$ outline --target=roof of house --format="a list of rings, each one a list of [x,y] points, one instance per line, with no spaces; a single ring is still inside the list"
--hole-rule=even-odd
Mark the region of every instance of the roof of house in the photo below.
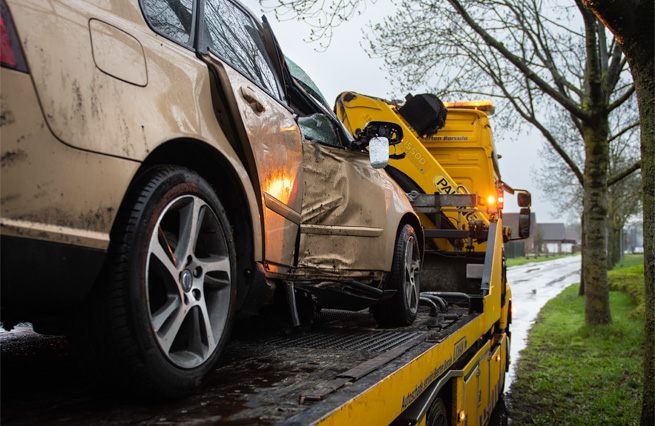
[[[561,241],[565,239],[565,225],[562,223],[540,223],[539,225],[543,233],[543,241]]]
[[[543,241],[552,241],[565,242],[576,243],[578,239],[577,234],[574,232],[567,231],[564,223],[541,223],[537,226],[540,226],[543,233]]]

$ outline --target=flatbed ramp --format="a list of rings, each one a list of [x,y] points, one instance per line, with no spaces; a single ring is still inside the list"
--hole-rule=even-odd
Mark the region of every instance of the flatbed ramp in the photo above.
[[[208,401],[206,409],[221,414],[216,420],[226,424],[276,424],[299,425],[320,424],[389,424],[419,396],[433,382],[454,365],[480,336],[483,314],[469,313],[469,309],[451,306],[448,312],[432,316],[427,312],[420,312],[414,325],[402,328],[380,329],[370,313],[326,310],[316,315],[311,330],[285,335],[282,325],[270,317],[261,316],[237,323],[221,365],[208,385],[221,387],[218,400]]]

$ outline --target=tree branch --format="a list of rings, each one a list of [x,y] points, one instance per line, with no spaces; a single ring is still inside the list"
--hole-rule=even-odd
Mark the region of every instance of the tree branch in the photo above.
[[[627,61],[627,60],[623,54],[618,43],[615,43],[613,49],[609,67],[606,76],[607,88],[608,92],[613,91],[619,79],[621,72]]]
[[[583,18],[585,25],[585,47],[587,58],[586,64],[588,77],[587,82],[589,86],[589,101],[591,105],[602,105],[604,98],[604,92],[602,86],[602,73],[600,65],[600,60],[598,48],[597,33],[596,29],[599,23],[597,17],[582,4],[582,0],[575,0],[577,6]]]
[[[633,173],[641,168],[641,160],[639,160],[631,166],[620,173],[609,178],[607,183],[608,187],[609,187],[615,184]]]
[[[635,92],[635,88],[634,84],[629,87],[627,91],[613,102],[609,107],[609,111],[611,111],[615,109],[621,105],[630,98],[633,93]]]
[[[570,112],[577,117],[583,120],[590,119],[590,113],[582,109],[568,97],[552,87],[537,75],[536,73],[526,66],[524,60],[513,54],[479,25],[468,13],[458,0],[448,0],[455,10],[465,21],[485,42],[489,46],[496,50],[509,61],[522,73],[538,86],[542,90]]]
[[[610,143],[624,134],[633,129],[640,126],[640,122],[636,122],[623,129],[616,134],[608,138],[608,143]]]

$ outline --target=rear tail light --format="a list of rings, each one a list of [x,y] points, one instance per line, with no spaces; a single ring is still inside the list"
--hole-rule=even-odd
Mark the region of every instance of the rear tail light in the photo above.
[[[17,70],[27,72],[27,68],[16,32],[7,7],[4,0],[0,0],[0,64],[1,66]]]
[[[504,208],[504,192],[502,188],[502,187],[497,189],[497,207],[500,211],[501,210]]]

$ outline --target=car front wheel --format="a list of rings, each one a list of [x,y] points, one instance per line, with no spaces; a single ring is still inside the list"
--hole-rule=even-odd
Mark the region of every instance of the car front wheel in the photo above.
[[[178,397],[194,391],[213,371],[229,336],[235,302],[236,262],[233,238],[225,211],[209,184],[196,173],[182,167],[164,166],[150,170],[135,185],[119,216],[119,221],[114,228],[108,257],[106,278],[96,299],[94,345],[111,378],[149,396]]]
[[[413,227],[406,223],[397,235],[392,266],[391,270],[387,278],[386,289],[394,289],[397,293],[391,298],[372,306],[371,310],[378,324],[385,326],[402,326],[412,324],[417,315],[419,302],[419,279],[421,255],[417,237]]]

